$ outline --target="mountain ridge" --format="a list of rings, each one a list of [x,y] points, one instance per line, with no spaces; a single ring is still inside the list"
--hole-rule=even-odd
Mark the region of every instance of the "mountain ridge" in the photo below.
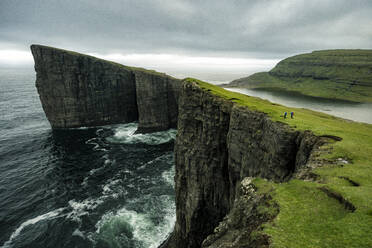
[[[372,102],[372,50],[357,49],[353,50],[345,49],[338,49],[334,50],[322,50],[309,53],[292,56],[280,61],[273,69],[268,72],[259,72],[243,78],[237,79],[232,81],[223,87],[238,87],[256,89],[271,89],[287,91],[294,91],[301,94],[310,96],[351,101],[356,102]]]

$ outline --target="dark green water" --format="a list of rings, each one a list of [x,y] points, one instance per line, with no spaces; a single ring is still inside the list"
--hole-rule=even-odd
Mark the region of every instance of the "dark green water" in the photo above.
[[[35,73],[31,70],[0,70],[0,247],[149,247],[157,247],[173,228],[175,220],[173,146],[176,130],[172,130],[146,135],[134,135],[136,123],[120,125],[59,131],[52,131],[45,117],[34,85]]]

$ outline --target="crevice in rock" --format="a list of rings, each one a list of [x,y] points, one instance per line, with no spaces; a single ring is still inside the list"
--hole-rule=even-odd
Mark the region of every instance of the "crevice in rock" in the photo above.
[[[297,159],[298,154],[300,151],[300,145],[302,141],[303,137],[300,137],[301,134],[299,133],[298,132],[294,138],[294,140],[291,153],[292,155],[291,159],[288,164],[289,164],[289,169],[288,174],[284,180],[282,181],[288,181],[292,176],[298,168]],[[297,139],[301,138],[300,139],[300,140]],[[307,156],[308,158],[308,155]]]
[[[339,203],[343,205],[345,209],[351,212],[354,212],[356,209],[356,207],[349,201],[344,198],[341,194],[334,191],[326,187],[320,187],[319,190],[323,191],[329,197],[336,199]]]
[[[318,137],[333,139],[331,140],[338,141],[342,141],[342,138],[337,136],[331,135],[322,135]]]
[[[357,187],[361,185],[360,184],[352,180],[348,177],[343,176],[339,176],[340,179],[343,179],[347,181],[353,186]]]

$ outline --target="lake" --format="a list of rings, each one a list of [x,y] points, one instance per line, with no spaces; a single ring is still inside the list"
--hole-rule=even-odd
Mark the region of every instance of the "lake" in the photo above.
[[[268,100],[272,102],[276,103],[290,107],[301,108],[305,108],[325,113],[339,117],[359,122],[363,122],[372,124],[372,103],[356,103],[347,101],[328,99],[301,95],[293,92],[280,91],[274,90],[263,90],[239,88],[224,88],[230,91],[237,92],[251,96],[257,97]]]

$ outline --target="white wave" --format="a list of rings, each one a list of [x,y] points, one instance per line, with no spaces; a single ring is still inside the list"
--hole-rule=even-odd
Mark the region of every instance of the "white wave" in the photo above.
[[[96,135],[99,135],[104,132],[104,129],[102,128],[96,130]]]
[[[80,202],[74,201],[76,200],[71,200],[68,202],[70,207],[73,208],[71,212],[67,214],[67,218],[69,218],[75,221],[79,222],[81,221],[80,217],[89,214],[89,211],[93,210],[103,203],[104,203],[104,199],[105,198],[101,197],[96,199],[89,198],[84,200]]]
[[[104,170],[104,169],[106,166],[114,164],[117,161],[114,159],[112,160],[108,158],[108,154],[106,154],[101,158],[105,159],[102,167],[94,168],[89,171],[89,175],[84,178],[82,184],[81,182],[81,186],[86,187],[88,186],[88,182],[91,177],[92,176],[98,172]]]
[[[93,175],[99,171],[103,169],[103,167],[97,167],[99,168],[95,168],[89,171],[89,175]]]
[[[175,186],[174,178],[175,174],[175,168],[173,165],[170,169],[170,170],[165,171],[162,173],[162,177],[165,182],[169,184],[174,188]]]
[[[117,199],[120,195],[125,195],[128,193],[124,188],[120,186],[120,183],[122,183],[122,180],[120,179],[112,179],[108,181],[108,183],[102,186],[102,192],[104,196],[107,196],[112,197]]]
[[[75,129],[82,130],[86,130],[92,128],[96,128],[94,127],[88,127],[82,126],[84,127],[72,128]]]
[[[88,140],[85,142],[85,144],[94,145],[93,150],[97,150],[101,147],[100,146],[96,141],[99,139],[97,138],[92,138]]]
[[[173,163],[174,156],[173,158],[173,152],[169,152],[167,153],[162,155],[150,161],[149,161],[138,167],[137,166],[137,170],[142,170],[149,166],[151,166],[161,161],[163,162],[172,163]]]
[[[107,138],[107,142],[108,141],[112,143],[131,144],[137,144],[142,143],[150,145],[157,145],[161,144],[166,143],[176,138],[177,131],[176,129],[172,129],[165,131],[151,133],[145,134],[134,134],[137,129],[137,123],[131,123],[127,124],[121,125],[115,128],[113,136]]]
[[[101,235],[106,236],[108,235],[104,232],[111,231],[115,228],[121,228],[117,225],[129,225],[133,238],[144,245],[144,247],[155,248],[159,246],[165,239],[169,233],[173,230],[175,221],[176,220],[175,209],[174,203],[170,199],[170,197],[164,195],[162,199],[166,205],[165,210],[166,214],[162,222],[159,224],[154,223],[152,217],[149,213],[140,213],[133,210],[129,210],[125,207],[114,213],[113,212],[109,212],[102,216],[101,220],[97,222],[96,227],[96,235],[100,236]]]
[[[38,216],[34,218],[28,220],[22,223],[11,235],[8,241],[6,241],[2,247],[3,248],[7,248],[11,247],[11,244],[14,239],[19,235],[26,226],[33,225],[41,221],[48,220],[60,217],[62,216],[57,216],[66,208],[60,208],[55,210],[54,210]]]
[[[85,143],[86,144],[95,144],[93,145],[98,144],[94,141],[97,141],[98,138],[95,137],[95,138],[88,139]]]
[[[86,238],[83,232],[81,231],[77,228],[77,230],[76,228],[72,234],[72,236],[76,236],[80,237],[84,239],[86,239]]]
[[[115,160],[105,159],[104,164],[105,165],[112,164],[114,161]]]
[[[83,181],[80,185],[83,187],[87,187],[88,185],[89,176],[87,177],[85,177]]]
[[[99,138],[95,138],[97,137],[93,138],[92,138],[86,141],[85,144],[94,145],[94,147],[92,149],[95,151],[102,151],[106,152],[107,150],[106,148],[102,147],[99,143]]]

